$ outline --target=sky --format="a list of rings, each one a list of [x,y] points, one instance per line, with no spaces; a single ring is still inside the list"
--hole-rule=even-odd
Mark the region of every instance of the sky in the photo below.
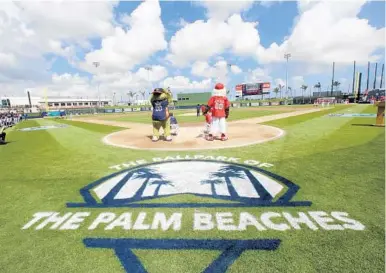
[[[323,90],[331,87],[332,65],[335,61],[335,79],[341,83],[339,89],[345,92],[352,90],[353,62],[356,61],[357,71],[362,72],[362,90],[366,88],[368,62],[371,62],[369,85],[373,87],[375,63],[378,63],[377,88],[380,83],[381,69],[385,59],[385,2],[357,0],[300,1],[158,1],[154,0],[122,2],[114,1],[81,1],[68,0],[50,2],[26,1],[20,2],[0,1],[0,96],[24,96],[28,89],[33,96],[53,96],[92,98],[111,98],[115,95],[117,100],[127,100],[130,90],[140,95],[143,90],[148,94],[154,87],[170,87],[174,94],[185,92],[205,92],[212,91],[216,82],[224,83],[234,97],[234,85],[242,83],[270,82],[272,88],[286,85],[286,71],[288,85],[295,95],[299,95],[303,84],[309,86],[308,90],[312,91],[315,84],[320,82]],[[284,56],[287,52],[291,54],[287,64]]]

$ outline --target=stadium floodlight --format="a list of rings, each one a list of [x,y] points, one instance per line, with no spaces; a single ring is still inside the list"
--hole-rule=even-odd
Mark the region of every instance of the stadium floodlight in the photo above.
[[[288,61],[291,56],[291,54],[290,53],[286,53],[285,55],[284,53],[284,57],[286,60],[286,94],[288,94]]]
[[[101,106],[100,91],[99,85],[100,85],[99,81],[98,80],[97,91],[98,89],[98,94],[99,106]],[[100,66],[100,62],[93,62],[93,65],[96,67],[94,68],[98,68]]]
[[[236,66],[234,64],[228,63],[227,66],[231,69],[232,66]],[[231,93],[231,96],[230,97],[233,95]],[[231,99],[232,98],[230,98],[230,99]]]
[[[152,82],[150,80],[150,71],[152,71],[152,67],[148,66],[143,67],[148,71],[148,82],[150,86],[150,90],[152,91],[153,87],[152,86]]]

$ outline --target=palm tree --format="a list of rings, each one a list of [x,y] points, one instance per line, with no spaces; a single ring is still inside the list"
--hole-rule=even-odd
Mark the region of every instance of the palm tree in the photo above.
[[[257,178],[253,175],[249,169],[236,166],[229,166],[229,169],[234,170],[232,171],[242,172],[246,175],[253,185],[257,192],[261,200],[267,201],[268,200],[272,200],[272,196],[270,194],[261,184]]]
[[[321,85],[319,81],[318,83],[314,85],[314,88],[317,88],[319,91],[319,97],[321,93]]]
[[[165,180],[157,180],[150,183],[152,185],[157,185],[157,187],[155,191],[154,196],[155,197],[159,196],[159,192],[161,187],[164,186],[172,186],[174,187],[173,183],[171,181]]]
[[[333,84],[334,87],[335,85],[336,89],[335,88],[336,92],[338,87],[341,83],[338,81],[334,81]]]
[[[228,189],[228,191],[231,197],[235,198],[239,197],[239,196],[232,184],[230,178],[243,178],[243,172],[239,170],[232,168],[232,166],[227,165],[227,166],[220,168],[217,172],[211,173],[210,177],[215,178],[224,178]]]
[[[278,92],[279,94],[279,88],[277,87],[275,87],[273,91],[275,94],[276,99],[277,97]]]
[[[154,170],[149,168],[143,168],[141,169],[140,169],[136,176],[136,178],[145,179],[144,183],[141,186],[137,191],[133,198],[135,200],[140,200],[147,185],[151,179],[157,179],[162,180],[163,178],[164,177]]]
[[[141,93],[141,94],[144,100],[145,100],[145,97],[146,91],[144,90],[139,92]]]
[[[290,87],[288,87],[288,90],[291,95],[292,98],[292,88]],[[287,95],[288,97],[288,94]]]
[[[218,184],[224,183],[224,181],[220,179],[209,179],[201,181],[201,184],[209,184],[211,185],[212,195],[217,196],[216,189],[215,190],[215,185]]]
[[[301,87],[302,91],[303,102],[304,104],[304,92],[307,90],[308,86],[306,85],[302,85]]]
[[[126,94],[130,97],[131,101],[132,99],[135,95],[135,92],[131,91],[130,91]]]
[[[282,98],[282,90],[284,87],[284,85],[279,84],[278,86],[280,90],[280,98]]]

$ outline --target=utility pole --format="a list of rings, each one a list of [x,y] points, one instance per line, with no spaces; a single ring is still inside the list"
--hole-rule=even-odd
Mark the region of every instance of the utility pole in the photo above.
[[[291,54],[290,53],[286,53],[284,56],[284,57],[286,60],[286,94],[288,94],[288,61],[291,56]]]
[[[356,102],[357,100],[359,103],[361,89],[362,73],[359,73],[358,86],[358,90],[356,98]]]
[[[148,72],[148,82],[150,86],[150,93],[151,93],[153,88],[152,84],[150,80],[150,71],[152,71],[152,67],[148,66],[145,67],[145,68]]]
[[[332,77],[331,92],[331,96],[333,96],[333,92],[334,80],[335,66],[335,62],[333,62],[333,68]]]
[[[233,64],[228,64],[226,65],[230,68],[235,65]],[[231,95],[232,95],[232,94],[231,93]]]
[[[377,64],[376,62],[375,70],[374,81],[373,85],[373,89],[376,89],[376,85],[377,73]]]
[[[368,62],[367,78],[366,91],[367,92],[369,88],[369,84],[370,70],[370,62]]]
[[[382,89],[383,82],[384,70],[384,64],[382,65],[381,76],[380,85],[380,89]]]
[[[97,91],[98,89],[98,95],[99,107],[101,106],[101,102],[99,88],[99,84],[100,84],[98,80]],[[100,62],[93,62],[93,65],[96,67],[94,68],[98,68],[100,66]]]

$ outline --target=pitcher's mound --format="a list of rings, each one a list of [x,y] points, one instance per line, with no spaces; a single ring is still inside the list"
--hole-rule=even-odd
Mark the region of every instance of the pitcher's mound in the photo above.
[[[229,140],[225,141],[218,140],[210,141],[205,140],[203,132],[203,127],[181,127],[177,136],[173,136],[173,140],[170,142],[165,141],[162,136],[158,142],[152,142],[150,133],[152,132],[151,124],[147,130],[141,130],[129,129],[107,135],[103,140],[106,144],[124,148],[127,148],[141,150],[157,150],[172,151],[195,150],[221,149],[228,148],[233,148],[251,145],[273,140],[278,138],[284,135],[284,131],[278,128],[264,125],[254,124],[246,124],[240,123],[236,124],[229,124],[228,131]]]

